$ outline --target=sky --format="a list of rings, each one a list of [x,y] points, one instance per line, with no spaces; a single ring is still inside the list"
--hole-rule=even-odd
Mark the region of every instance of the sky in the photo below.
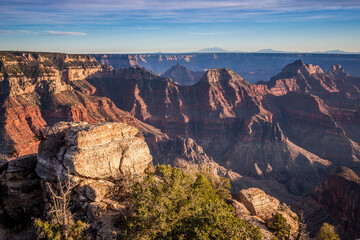
[[[263,0],[224,0],[220,1],[210,0],[84,0],[0,0],[0,50],[39,51],[75,53],[145,53],[160,52],[175,53],[190,52],[206,48],[218,47],[232,51],[256,51],[262,49],[305,52],[322,51],[338,49],[350,52],[360,52],[360,0]]]

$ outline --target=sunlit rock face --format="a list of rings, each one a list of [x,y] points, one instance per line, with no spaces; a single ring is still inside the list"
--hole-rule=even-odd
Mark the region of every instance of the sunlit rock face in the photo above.
[[[58,179],[63,179],[68,172],[72,174],[87,178],[98,179],[119,179],[128,176],[141,174],[152,160],[148,147],[144,140],[135,136],[139,131],[135,128],[123,123],[102,123],[96,124],[59,122],[52,127],[44,129],[44,139],[40,144],[38,153],[37,174],[43,179],[51,181]]]

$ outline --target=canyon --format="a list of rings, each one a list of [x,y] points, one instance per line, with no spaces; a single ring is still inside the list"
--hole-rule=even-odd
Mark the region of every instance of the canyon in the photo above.
[[[86,158],[81,140],[69,141],[74,135],[88,139],[83,143],[94,144],[101,140],[96,137],[97,131],[113,141],[96,146],[90,156],[101,156],[108,152],[112,157],[114,149],[126,149],[133,145],[142,146],[146,143],[150,149],[142,151],[146,163],[134,166],[123,161],[124,167],[115,158],[107,157],[104,169],[99,166],[98,178],[104,181],[125,173],[134,174],[134,168],[142,172],[147,163],[198,166],[210,169],[219,176],[229,178],[232,185],[232,194],[238,194],[242,189],[259,188],[264,192],[253,191],[263,199],[267,193],[289,204],[304,201],[309,201],[315,207],[331,211],[330,206],[335,205],[321,196],[332,196],[334,191],[347,192],[348,184],[331,183],[342,181],[331,174],[338,174],[337,167],[342,166],[352,170],[351,177],[360,174],[360,78],[350,75],[359,75],[354,67],[348,75],[339,63],[346,66],[357,61],[357,55],[329,57],[321,54],[301,55],[301,59],[321,59],[329,71],[324,73],[323,68],[298,60],[299,55],[290,55],[281,59],[275,54],[261,60],[267,63],[273,77],[255,84],[249,82],[238,74],[240,68],[251,70],[243,65],[236,67],[221,59],[225,56],[235,58],[243,54],[217,54],[216,61],[213,54],[171,56],[114,55],[98,56],[44,53],[0,52],[0,152],[4,169],[19,157],[40,152],[36,160],[29,158],[30,169],[34,169],[37,161],[36,173],[44,179],[52,178],[51,174],[58,173],[69,162],[80,163],[76,172],[83,177],[91,177],[87,166],[100,164],[92,161],[81,166],[81,158]],[[344,231],[351,230],[356,237],[360,220],[354,215],[345,216],[346,221],[338,221]],[[358,211],[359,207],[345,197],[344,201],[336,205],[337,210]],[[184,62],[194,64],[201,59],[213,59],[214,65],[187,69]],[[156,66],[148,69],[161,74],[174,65],[173,69],[162,76],[144,68],[159,62],[160,56],[164,59]],[[27,175],[32,179],[34,191],[39,191],[39,182],[34,175]],[[49,132],[45,127],[54,125],[58,132]],[[127,132],[119,136],[113,134],[108,128],[114,128],[114,132]],[[78,123],[66,124],[61,121],[86,122],[92,124]],[[262,55],[253,55],[254,61],[260,61]],[[108,165],[116,166],[117,171],[106,169]],[[355,189],[359,187],[357,178],[353,177]],[[271,66],[284,64],[283,70]],[[220,61],[224,67],[213,69]],[[104,144],[108,146],[108,150],[99,149]],[[78,149],[79,153],[70,149],[64,152],[65,148]],[[118,144],[124,138],[130,142]],[[50,159],[55,163],[46,166]],[[333,66],[328,64],[337,59]],[[313,197],[307,200],[307,194]],[[78,135],[82,131],[87,133]]]
[[[360,54],[332,54],[310,53],[185,53],[177,54],[171,53],[167,54],[92,54],[101,64],[110,65],[117,69],[123,67],[140,66],[150,70],[158,74],[162,74],[172,67],[178,64],[182,65],[192,71],[205,71],[212,68],[230,68],[250,82],[254,83],[261,80],[267,81],[289,63],[300,59],[307,63],[318,65],[323,69],[328,69],[333,65],[338,64],[342,65],[347,72],[351,75],[360,77],[360,69],[359,71],[360,58]]]

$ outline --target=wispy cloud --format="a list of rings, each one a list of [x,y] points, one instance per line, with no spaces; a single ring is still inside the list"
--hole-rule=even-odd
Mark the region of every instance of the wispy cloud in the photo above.
[[[36,33],[34,32],[24,30],[0,30],[0,34],[25,34]]]
[[[236,21],[246,19],[257,21],[259,17],[265,18],[264,21],[270,21],[279,13],[288,13],[305,12],[314,15],[314,20],[319,13],[318,11],[334,11],[354,9],[360,9],[360,0],[323,0],[319,1],[307,0],[264,0],[260,1],[248,0],[157,0],[73,0],[65,0],[61,1],[53,0],[1,0],[0,5],[0,25],[11,24],[22,24],[26,25],[35,24],[52,24],[73,25],[75,21],[78,24],[101,24],[106,25],[131,20],[139,20],[144,19],[157,21],[178,22],[213,22]],[[360,16],[353,15],[352,17],[359,19]],[[298,21],[302,21],[302,18],[294,18]],[[289,19],[285,16],[283,20]]]
[[[47,34],[59,36],[86,36],[87,34],[83,32],[74,32],[56,31],[44,31],[38,32],[34,31],[22,30],[0,30],[0,34]]]
[[[0,30],[0,34],[13,34],[17,32],[15,31],[1,30]]]
[[[44,32],[48,33],[52,35],[63,36],[85,36],[88,34],[81,32],[71,32],[55,31],[46,31]]]

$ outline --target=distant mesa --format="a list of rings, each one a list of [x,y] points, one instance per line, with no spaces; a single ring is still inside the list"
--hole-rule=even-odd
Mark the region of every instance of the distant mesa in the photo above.
[[[228,52],[230,51],[221,48],[215,47],[211,48],[205,48],[195,52],[202,53],[223,53]]]
[[[285,51],[284,51],[269,49],[261,49],[263,50],[259,50],[254,53],[289,53]]]
[[[349,52],[341,50],[329,50],[325,51],[316,51],[312,53],[318,53],[333,54],[357,54],[360,52]]]

